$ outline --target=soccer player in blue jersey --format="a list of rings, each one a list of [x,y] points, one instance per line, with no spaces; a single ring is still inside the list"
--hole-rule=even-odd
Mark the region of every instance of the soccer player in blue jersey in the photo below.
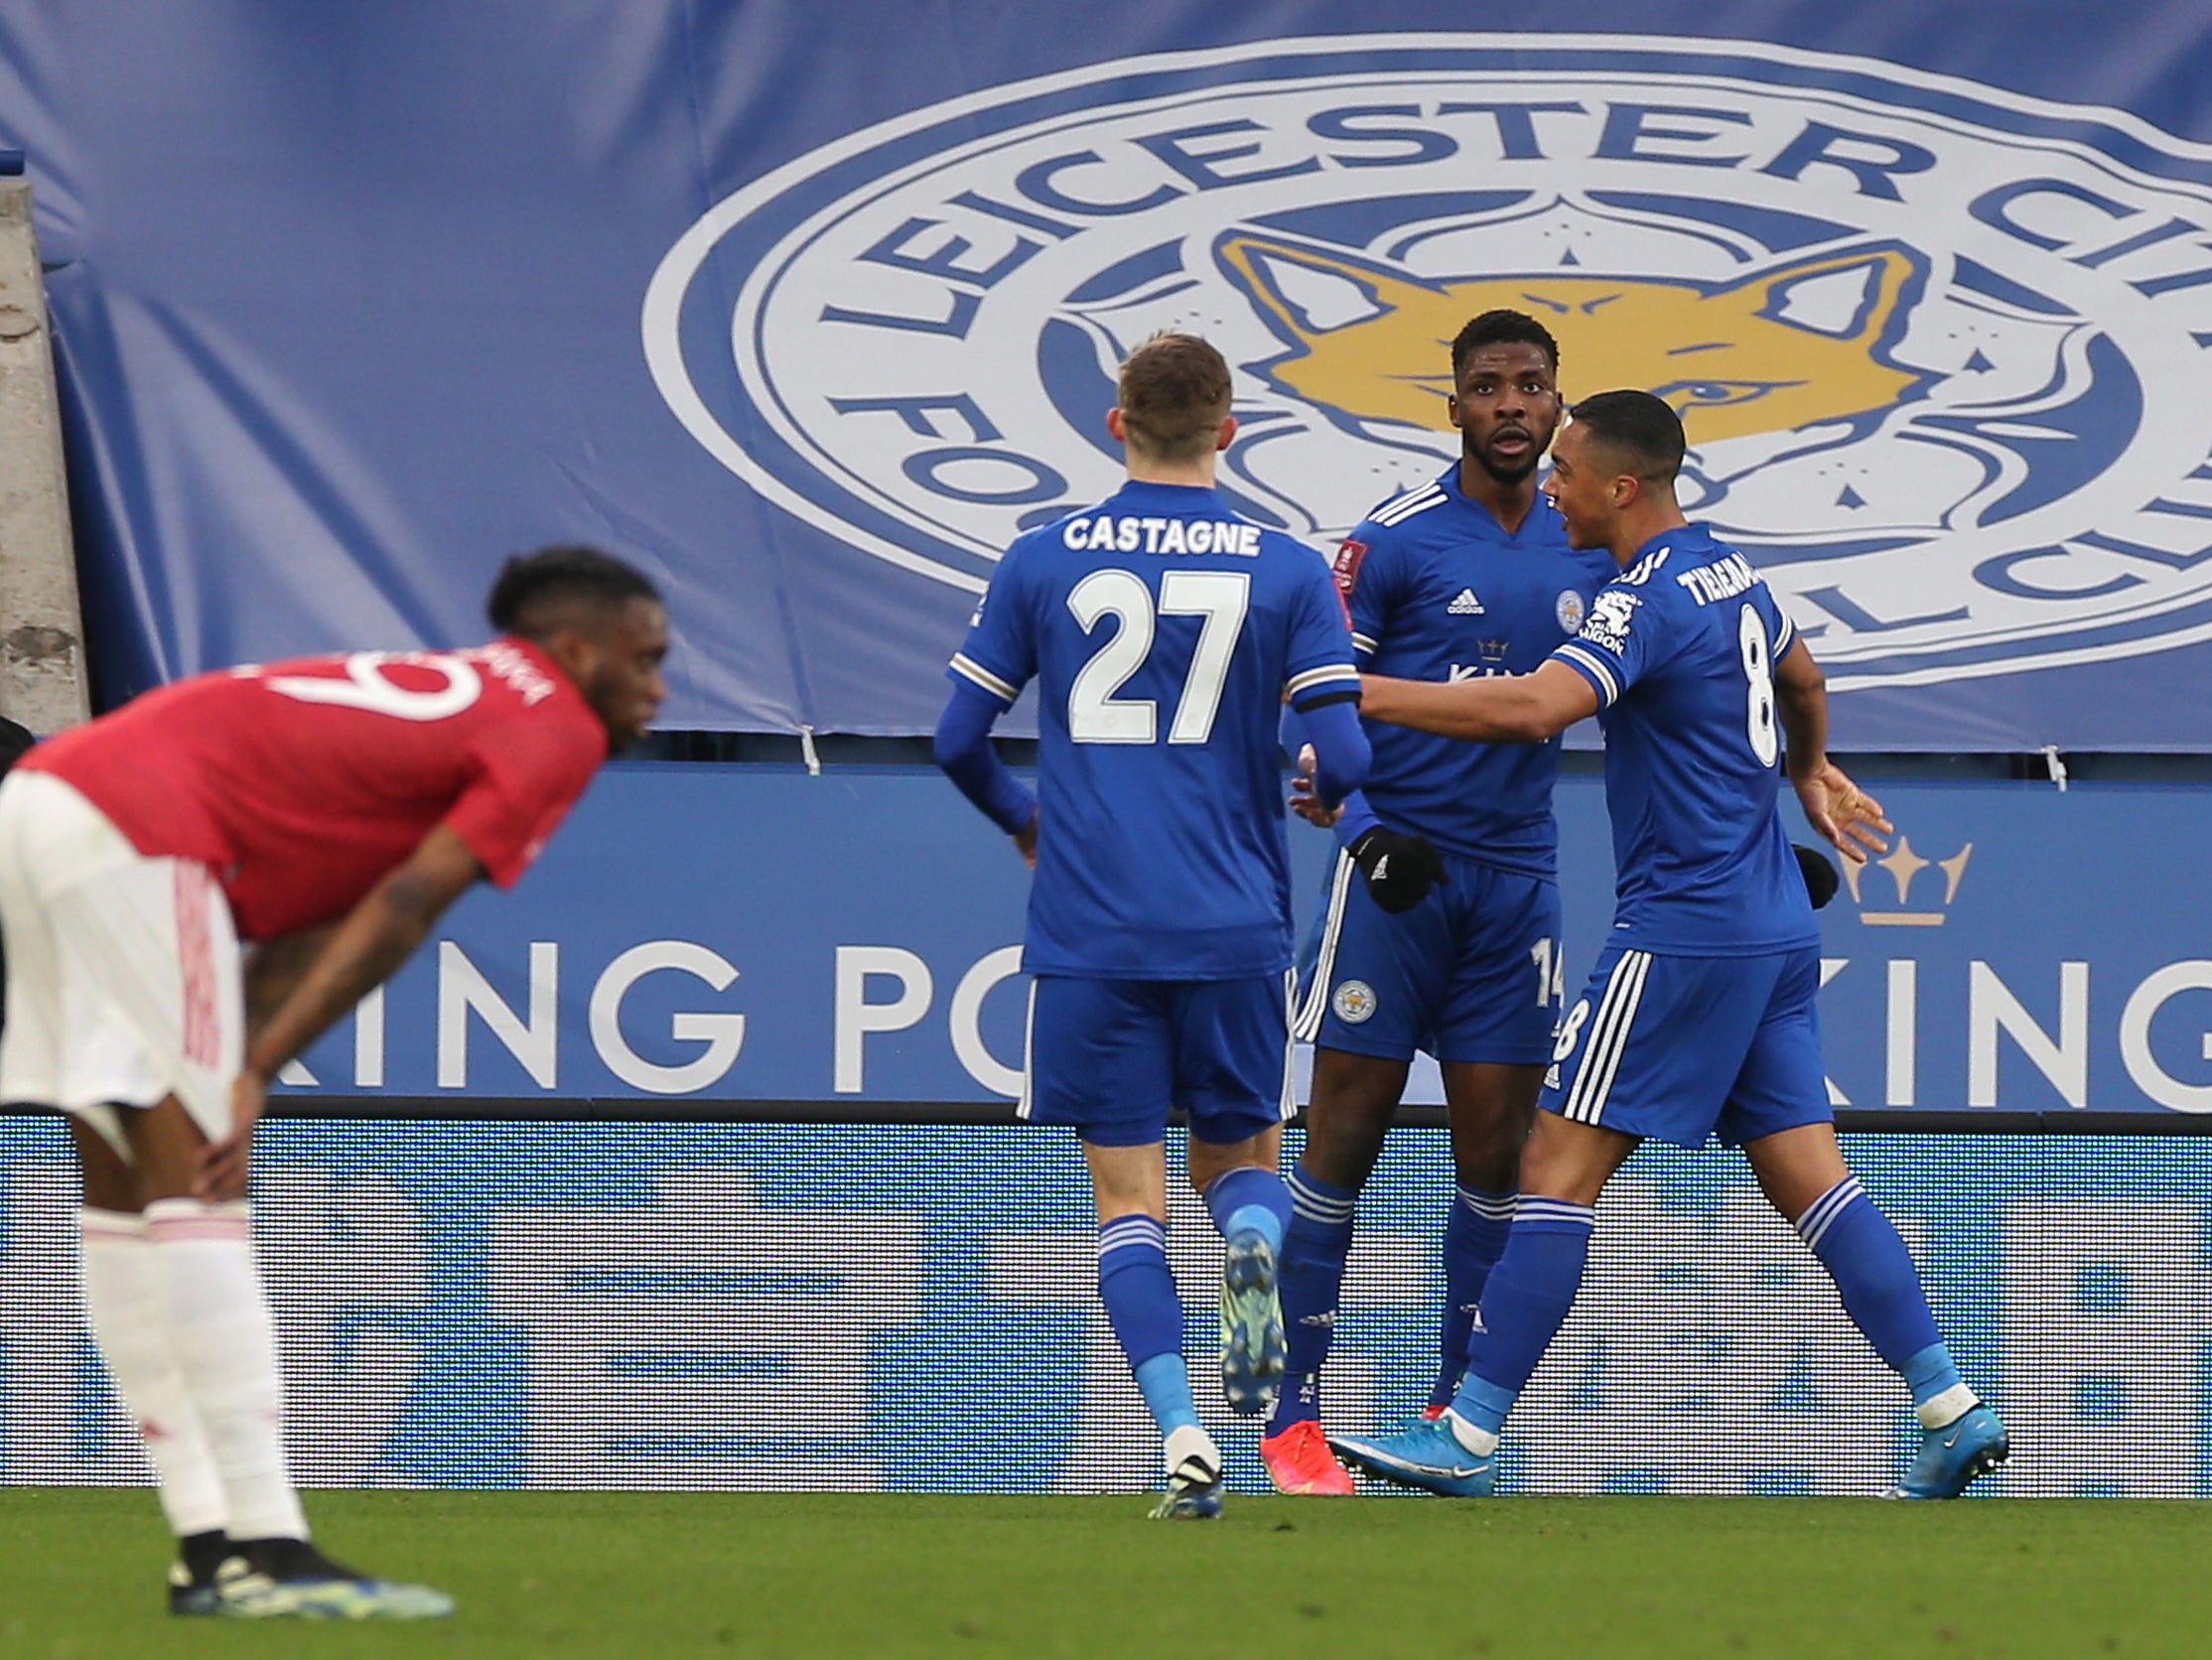
[[[1330,1452],[1320,1422],[1320,1375],[1333,1331],[1357,1197],[1378,1157],[1418,1047],[1441,1063],[1457,1180],[1444,1239],[1447,1294],[1431,1412],[1451,1401],[1461,1373],[1474,1311],[1511,1222],[1518,1166],[1552,1044],[1564,976],[1552,797],[1559,744],[1474,746],[1405,728],[1369,725],[1374,761],[1366,787],[1346,801],[1336,826],[1341,846],[1300,999],[1298,1037],[1316,1043],[1305,1148],[1289,1179],[1295,1207],[1283,1255],[1281,1289],[1288,1338],[1287,1380],[1260,1451],[1278,1488],[1289,1493],[1349,1494],[1352,1481]],[[1362,668],[1396,678],[1446,682],[1532,671],[1580,626],[1592,595],[1618,572],[1608,553],[1571,548],[1559,514],[1537,489],[1537,469],[1560,421],[1557,343],[1541,322],[1514,310],[1478,315],[1451,343],[1453,388],[1446,413],[1461,437],[1461,457],[1438,479],[1380,504],[1341,545],[1335,563]]]
[[[1602,1186],[1645,1136],[1695,1148],[1712,1132],[1743,1148],[1762,1190],[1830,1271],[1852,1319],[1911,1390],[1924,1439],[1893,1497],[1952,1498],[2008,1452],[2002,1424],[1961,1379],[1932,1315],[1912,1257],[1843,1163],[1827,1099],[1815,1012],[1820,953],[1806,889],[1777,810],[1782,765],[1812,825],[1854,861],[1882,846],[1880,808],[1826,758],[1825,680],[1763,580],[1741,555],[1681,514],[1672,484],[1685,450],[1680,421],[1662,400],[1642,392],[1607,392],[1575,405],[1546,484],[1577,545],[1606,547],[1621,566],[1575,638],[1529,676],[1441,686],[1369,679],[1365,706],[1372,718],[1483,743],[1540,741],[1595,711],[1606,730],[1606,787],[1618,868],[1615,923],[1586,993],[1564,1020],[1521,1170],[1521,1195],[1506,1246],[1484,1292],[1460,1387],[1444,1418],[1389,1437],[1336,1437],[1335,1449],[1351,1462],[1401,1484],[1458,1496],[1490,1492],[1499,1431],[1578,1293]]]
[[[1169,334],[1143,345],[1123,366],[1108,430],[1125,446],[1130,483],[1103,503],[1025,534],[1010,547],[947,674],[955,687],[935,735],[939,764],[1030,860],[1036,872],[1023,957],[1032,982],[1024,1119],[1076,1128],[1092,1179],[1099,1227],[1099,1286],[1111,1322],[1163,1437],[1169,1490],[1153,1515],[1171,1519],[1210,1517],[1221,1510],[1221,1453],[1198,1420],[1181,1349],[1183,1316],[1165,1251],[1165,1132],[1172,1107],[1188,1117],[1188,1175],[1226,1240],[1221,1298],[1223,1387],[1233,1411],[1253,1417],[1272,1405],[1284,1364],[1276,1266],[1292,1204],[1278,1168],[1282,1121],[1289,1115],[1290,916],[1278,719],[1285,699],[1302,713],[1317,757],[1316,790],[1331,803],[1359,784],[1369,764],[1346,616],[1324,560],[1313,550],[1238,516],[1212,488],[1215,460],[1234,435],[1229,367],[1209,344]],[[989,729],[1033,678],[1038,682],[1039,796],[1033,796],[995,758]]]

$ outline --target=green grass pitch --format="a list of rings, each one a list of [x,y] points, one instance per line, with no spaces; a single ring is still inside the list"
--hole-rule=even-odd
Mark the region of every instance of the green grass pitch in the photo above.
[[[2105,1500],[1908,1505],[1799,1499],[1515,1498],[1471,1502],[1235,1498],[1214,1524],[1150,1524],[1141,1498],[358,1492],[310,1495],[319,1535],[336,1556],[452,1591],[462,1612],[445,1625],[349,1627],[171,1620],[161,1609],[168,1544],[146,1491],[0,1488],[0,1654],[11,1660],[144,1660],[173,1655],[735,1656],[1087,1655],[1234,1660],[1272,1655],[1817,1657],[2200,1655],[2212,1649],[2212,1505]]]

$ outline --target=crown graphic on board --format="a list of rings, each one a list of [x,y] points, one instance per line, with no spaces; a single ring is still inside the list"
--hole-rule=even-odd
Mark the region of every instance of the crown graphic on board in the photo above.
[[[1941,926],[1945,920],[1947,909],[1957,896],[1975,844],[1969,842],[1947,860],[1930,860],[1914,851],[1907,836],[1899,835],[1894,848],[1887,856],[1865,865],[1843,860],[1844,881],[1861,911],[1861,921],[1870,925],[1911,926]],[[1916,878],[1930,870],[1941,872],[1944,881],[1939,909],[1915,910],[1909,907]],[[1868,909],[1865,887],[1869,869],[1884,871],[1895,889],[1897,908],[1892,910]]]

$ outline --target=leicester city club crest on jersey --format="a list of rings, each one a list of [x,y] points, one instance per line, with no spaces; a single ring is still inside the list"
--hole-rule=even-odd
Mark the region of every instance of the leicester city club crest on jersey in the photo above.
[[[1537,314],[1561,341],[1563,389],[1650,388],[1681,409],[1691,446],[1684,504],[1755,558],[1841,686],[1908,683],[2124,655],[2212,634],[2212,157],[2133,118],[1872,62],[1759,44],[1618,37],[1393,35],[1281,42],[1117,61],[924,107],[807,154],[715,207],[666,254],[644,302],[644,346],[659,387],[689,432],[751,485],[799,516],[894,563],[977,590],[1012,537],[1116,488],[1121,459],[1101,425],[1119,357],[1161,329],[1203,333],[1235,365],[1240,433],[1220,476],[1231,501],[1255,519],[1318,541],[1340,536],[1378,498],[1432,477],[1455,449],[1443,417],[1446,343],[1468,316],[1501,305]]]
[[[1331,1000],[1331,1007],[1337,1018],[1346,1024],[1355,1025],[1364,1023],[1377,1012],[1377,999],[1371,987],[1365,982],[1355,979],[1342,982],[1334,990]]]

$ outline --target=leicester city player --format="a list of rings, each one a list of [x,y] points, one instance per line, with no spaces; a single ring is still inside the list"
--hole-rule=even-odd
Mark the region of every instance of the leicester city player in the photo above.
[[[1101,504],[1023,535],[1007,553],[948,672],[955,687],[935,735],[938,762],[1036,868],[1024,953],[1032,985],[1024,1119],[1075,1127],[1094,1182],[1101,1292],[1112,1325],[1164,1437],[1169,1489],[1154,1516],[1192,1519],[1220,1513],[1221,1453],[1197,1419],[1181,1349],[1183,1316],[1166,1255],[1165,1130],[1172,1107],[1189,1120],[1188,1175],[1226,1240],[1221,1298],[1223,1386],[1233,1411],[1266,1412],[1282,1379],[1283,1337],[1275,1270],[1292,1204],[1277,1165],[1289,1094],[1289,898],[1278,724],[1285,699],[1304,713],[1317,758],[1316,788],[1331,803],[1360,782],[1369,764],[1347,623],[1325,561],[1310,548],[1239,517],[1212,488],[1216,456],[1235,434],[1228,365],[1203,340],[1171,334],[1146,343],[1123,365],[1109,429],[1126,450],[1130,483]],[[1040,802],[998,762],[989,730],[1033,677],[1038,684]]]
[[[1623,570],[1597,597],[1582,632],[1529,676],[1446,686],[1369,679],[1365,706],[1373,718],[1481,742],[1539,742],[1594,710],[1606,730],[1606,786],[1618,867],[1615,922],[1587,991],[1563,1022],[1521,1174],[1521,1197],[1505,1248],[1482,1299],[1463,1381],[1445,1417],[1391,1437],[1335,1439],[1348,1460],[1402,1484],[1462,1496],[1490,1492],[1499,1433],[1514,1402],[1568,1314],[1582,1280],[1600,1189],[1645,1136],[1695,1148],[1712,1132],[1743,1148],[1762,1190],[1829,1271],[1855,1323],[1910,1388],[1924,1434],[1920,1452],[1892,1497],[1952,1498],[2008,1452],[2002,1424],[1962,1380],[1934,1321],[1912,1257],[1842,1161],[1827,1100],[1814,1005],[1820,977],[1818,934],[1777,807],[1781,761],[1812,825],[1855,861],[1882,847],[1880,809],[1826,758],[1825,680],[1763,580],[1741,555],[1681,514],[1672,484],[1685,450],[1681,422],[1663,401],[1643,392],[1608,392],[1575,405],[1546,485],[1578,545],[1607,547]]]
[[[1473,1313],[1510,1226],[1519,1162],[1551,1048],[1563,977],[1553,795],[1559,744],[1473,746],[1410,729],[1370,725],[1374,759],[1367,786],[1347,801],[1336,826],[1341,844],[1300,1001],[1299,1038],[1316,1042],[1306,1146],[1289,1179],[1295,1207],[1281,1265],[1289,1375],[1260,1451],[1278,1488],[1288,1493],[1346,1494],[1353,1488],[1321,1431],[1319,1377],[1333,1330],[1358,1195],[1378,1157],[1418,1047],[1441,1063],[1457,1180],[1444,1237],[1447,1298],[1431,1411],[1441,1412],[1458,1384]],[[1446,413],[1461,437],[1461,458],[1438,479],[1380,504],[1342,543],[1334,563],[1362,668],[1385,676],[1442,682],[1531,671],[1580,626],[1591,596],[1618,571],[1603,550],[1572,550],[1557,511],[1537,491],[1537,469],[1561,418],[1557,343],[1541,322],[1514,310],[1492,310],[1471,320],[1450,346],[1453,388]]]

